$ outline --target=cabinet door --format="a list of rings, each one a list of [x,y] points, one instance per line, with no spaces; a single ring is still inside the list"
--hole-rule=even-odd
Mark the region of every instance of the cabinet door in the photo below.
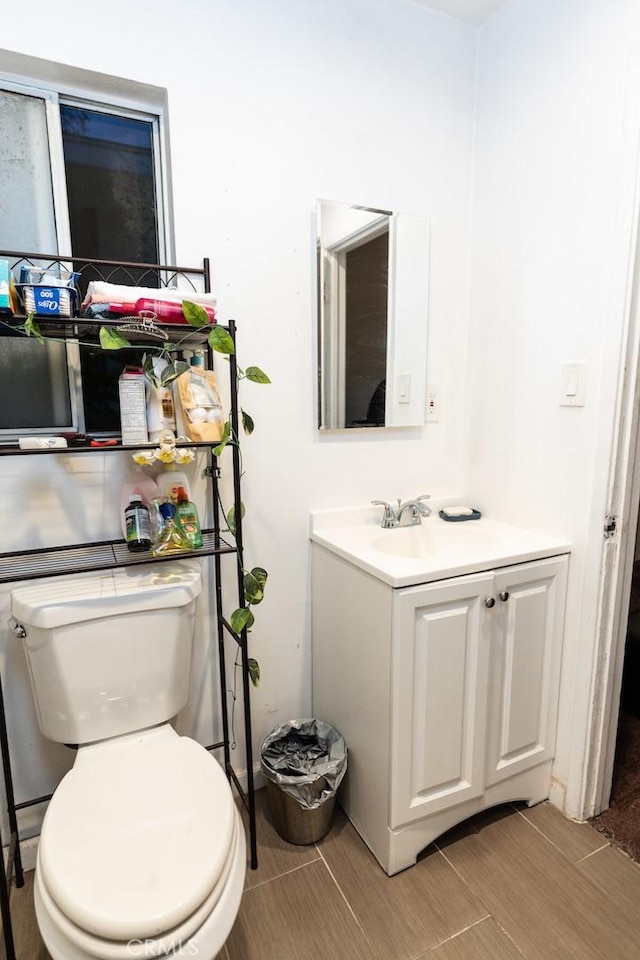
[[[495,579],[495,606],[487,612],[489,621],[493,618],[487,752],[487,785],[494,784],[552,758],[554,754],[568,557],[559,557],[496,571]]]
[[[392,829],[480,795],[484,788],[484,748],[488,674],[488,641],[485,635],[485,599],[492,591],[493,575],[488,573],[395,592],[392,667],[392,720],[390,825]]]

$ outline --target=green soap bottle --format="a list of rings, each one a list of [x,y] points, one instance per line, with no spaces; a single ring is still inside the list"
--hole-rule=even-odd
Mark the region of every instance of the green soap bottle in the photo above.
[[[192,548],[196,549],[202,546],[203,542],[201,528],[196,506],[193,502],[189,500],[184,487],[178,487],[175,493],[176,503],[176,522],[189,541]]]

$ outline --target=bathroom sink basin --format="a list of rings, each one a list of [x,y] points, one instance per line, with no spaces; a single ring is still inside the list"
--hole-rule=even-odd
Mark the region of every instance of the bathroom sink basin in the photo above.
[[[312,513],[311,522],[311,540],[364,570],[393,587],[408,586],[485,570],[498,566],[529,561],[570,552],[569,541],[524,528],[517,527],[488,518],[458,522],[445,522],[437,514],[437,504],[433,504],[433,513],[418,525],[387,529],[380,528],[380,509],[368,507]]]
[[[386,530],[380,530],[380,535],[372,540],[372,548],[393,557],[404,558],[410,560],[455,557],[461,560],[480,551],[484,553],[505,549],[513,550],[522,539],[522,530],[490,520],[483,519],[458,522],[447,522],[434,515],[417,525]]]
[[[388,556],[410,559],[429,559],[435,556],[445,556],[460,550],[462,543],[465,539],[469,542],[472,538],[464,536],[462,530],[450,531],[442,529],[443,525],[441,521],[437,524],[426,519],[419,525],[398,528],[390,530],[383,530],[379,536],[372,539],[372,548]]]

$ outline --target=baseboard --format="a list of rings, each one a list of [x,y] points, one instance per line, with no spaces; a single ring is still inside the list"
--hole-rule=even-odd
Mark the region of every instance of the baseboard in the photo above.
[[[560,810],[564,814],[566,814],[566,786],[564,782],[555,777],[552,777],[550,785],[549,802]]]
[[[259,765],[254,767],[253,780],[254,778],[254,789],[257,790],[264,788],[266,785],[265,780]],[[248,788],[248,780],[247,771],[245,770],[240,772],[236,771],[236,775],[243,790],[246,792]]]

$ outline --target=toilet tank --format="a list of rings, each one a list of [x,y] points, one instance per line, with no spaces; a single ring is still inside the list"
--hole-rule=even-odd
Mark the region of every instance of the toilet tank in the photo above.
[[[15,632],[22,636],[40,730],[46,738],[69,744],[83,744],[141,730],[172,718],[187,704],[196,601],[202,587],[200,567],[194,562],[173,562],[42,581],[13,590],[10,600]]]

